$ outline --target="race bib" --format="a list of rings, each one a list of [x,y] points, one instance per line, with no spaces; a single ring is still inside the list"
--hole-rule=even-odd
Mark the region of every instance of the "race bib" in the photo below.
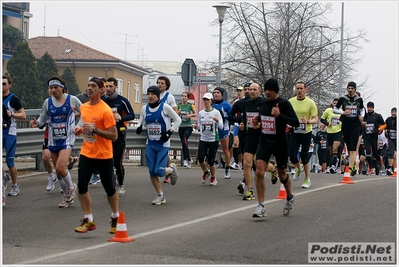
[[[53,136],[54,140],[63,140],[67,138],[66,131],[66,123],[64,122],[62,123],[54,123],[53,126]]]
[[[186,118],[186,115],[188,115],[188,112],[184,111],[182,111],[180,112],[180,116],[182,120],[183,121],[187,121],[190,120]]]
[[[368,134],[372,134],[372,133],[374,129],[374,124],[370,123],[368,124],[366,124],[365,129],[365,133]]]
[[[340,122],[339,117],[332,117],[331,122],[333,127],[334,126],[339,125]]]
[[[147,125],[147,131],[149,140],[157,141],[160,140],[161,136],[161,125],[159,124],[150,124],[152,125]]]
[[[395,130],[389,130],[389,133],[390,139],[395,140],[396,140],[397,136],[397,131]]]
[[[202,133],[205,134],[213,134],[214,132],[214,125],[213,120],[209,120],[211,121],[206,121],[202,122]]]
[[[294,131],[294,133],[305,133],[306,131],[306,124],[304,123],[300,123],[298,127],[293,127]]]
[[[257,112],[248,112],[246,113],[247,119],[247,124],[248,128],[254,128],[253,121],[253,119],[259,116],[259,113]]]
[[[265,134],[276,134],[276,126],[275,117],[271,116],[266,116],[262,115],[261,117],[262,129],[262,133]]]
[[[350,112],[351,113],[346,116],[348,117],[357,117],[357,106],[355,105],[348,105],[347,107],[346,105],[346,110],[349,110]]]
[[[322,149],[326,149],[327,148],[327,144],[325,140],[321,140],[323,141],[320,141],[320,148]]]
[[[83,137],[83,141],[90,142],[96,142],[96,135],[92,132],[83,131],[82,133]]]

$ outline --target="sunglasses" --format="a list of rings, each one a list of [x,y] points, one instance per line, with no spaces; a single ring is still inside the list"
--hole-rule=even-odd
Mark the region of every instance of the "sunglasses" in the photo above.
[[[203,101],[210,101],[212,99],[209,99],[203,98]]]

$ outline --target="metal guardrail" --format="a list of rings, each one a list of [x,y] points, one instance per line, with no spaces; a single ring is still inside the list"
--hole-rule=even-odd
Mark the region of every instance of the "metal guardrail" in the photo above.
[[[32,156],[36,159],[35,170],[43,170],[42,160],[41,156],[44,136],[44,130],[36,128],[26,128],[22,129],[17,129],[17,140],[16,157],[25,156]],[[135,134],[136,128],[132,127],[128,127],[126,135],[126,150],[140,150],[140,166],[146,166],[145,149],[146,151],[146,133],[145,129],[140,135]],[[198,146],[200,135],[198,131],[193,131],[188,143],[189,143],[189,149],[192,156],[197,155]],[[182,145],[178,133],[174,133],[171,137],[171,144],[170,149],[175,156],[177,151],[181,151]],[[76,137],[75,144],[73,150],[73,154],[79,154],[83,141],[82,137]],[[220,149],[218,152],[223,153]],[[5,154],[3,148],[3,155]]]

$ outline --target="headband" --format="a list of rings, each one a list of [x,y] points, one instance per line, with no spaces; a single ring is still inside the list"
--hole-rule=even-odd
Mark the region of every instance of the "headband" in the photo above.
[[[50,80],[48,84],[50,87],[53,86],[58,86],[62,88],[64,88],[64,85],[58,80]]]

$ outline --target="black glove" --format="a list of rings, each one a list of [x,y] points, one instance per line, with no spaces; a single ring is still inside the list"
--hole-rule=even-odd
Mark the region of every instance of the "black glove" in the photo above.
[[[136,130],[136,134],[141,134],[142,130],[142,125],[140,125]]]
[[[168,132],[161,133],[161,137],[160,140],[164,142],[167,142],[172,134],[172,131],[170,130],[166,131]]]

